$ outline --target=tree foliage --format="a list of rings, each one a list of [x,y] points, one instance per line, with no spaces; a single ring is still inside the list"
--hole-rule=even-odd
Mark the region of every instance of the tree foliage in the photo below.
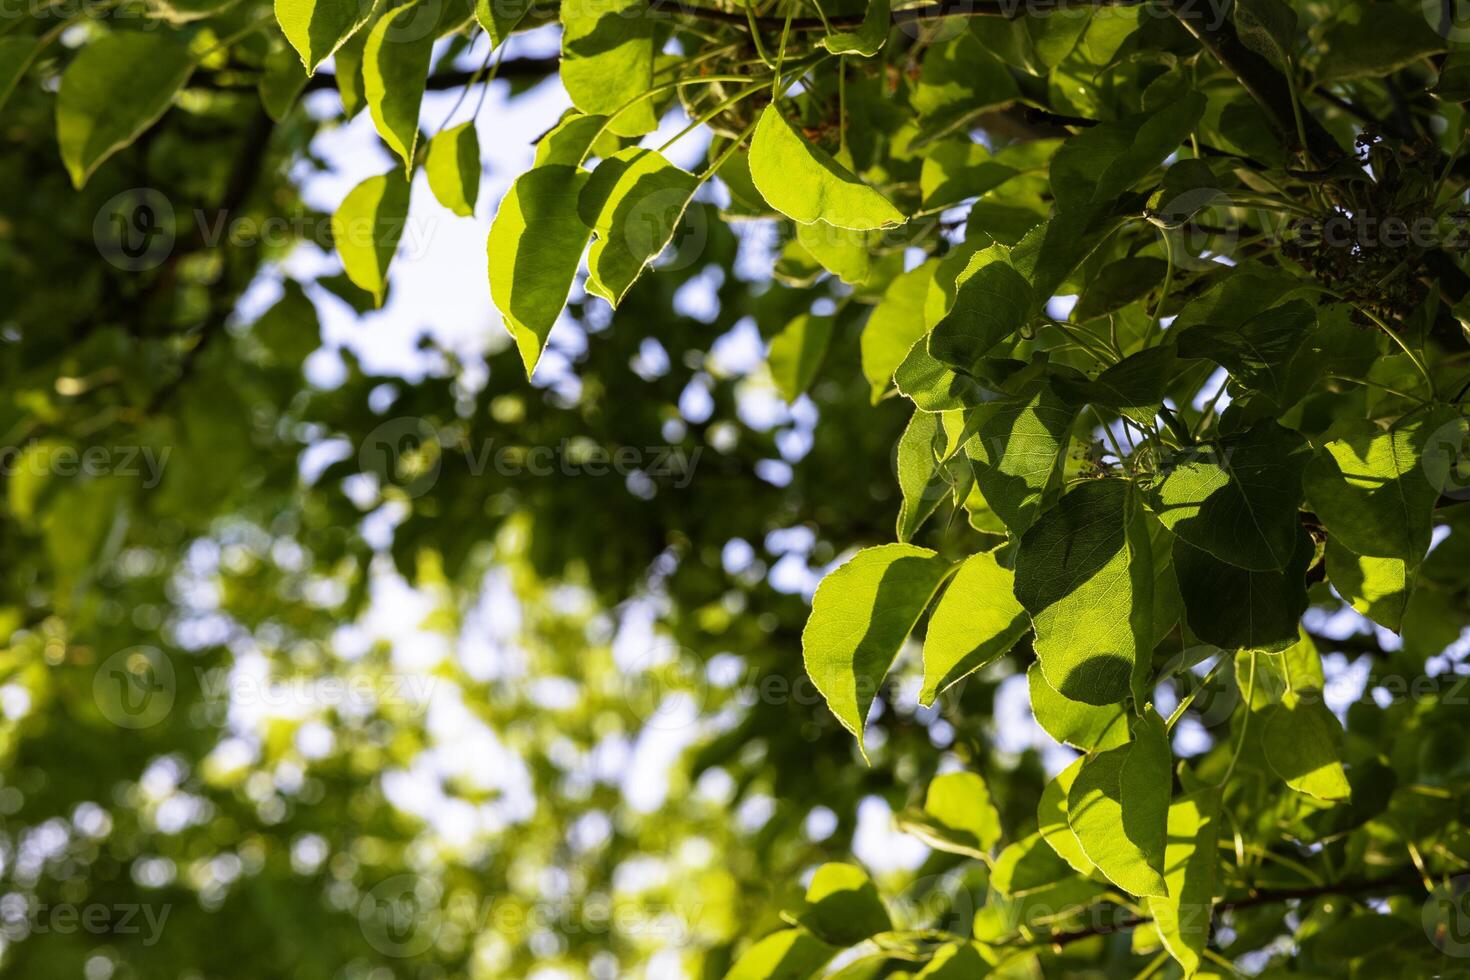
[[[1466,210],[1470,48],[1451,7],[1400,0],[1295,3],[768,0],[741,5],[519,0],[116,0],[80,10],[52,3],[0,22],[0,125],[8,138],[0,219],[7,566],[4,572],[3,875],[21,923],[3,963],[22,975],[202,976],[253,968],[302,976],[638,974],[746,977],[1464,975],[1470,848],[1463,630],[1470,618]],[[493,207],[481,281],[504,326],[479,358],[441,347],[423,379],[375,373],[339,346],[336,383],[307,381],[322,302],[366,313],[389,300],[406,226],[430,194],[451,221],[488,213],[480,151],[502,137],[484,113],[422,133],[426,93],[506,86],[515,98],[554,74],[568,97]],[[325,169],[319,136],[365,117],[394,160],[318,215],[301,198],[304,171]],[[40,928],[37,908],[133,905],[173,910],[155,939]],[[241,684],[254,676],[285,685],[360,679],[375,692],[367,706],[311,698],[295,713],[242,713]],[[914,868],[862,868],[858,813],[875,802],[929,851]],[[681,719],[666,795],[634,807],[624,772],[647,769],[670,710]],[[372,628],[386,589],[409,588],[422,603],[411,640]],[[753,324],[766,362],[731,371],[715,349]],[[210,231],[289,214],[312,218],[283,240]],[[420,674],[437,686],[427,705],[385,695]],[[319,276],[287,261],[303,249],[337,259]],[[431,781],[423,810],[403,802],[412,779]],[[700,146],[697,167],[674,163],[683,140]],[[563,470],[537,479],[540,450]],[[244,316],[261,289],[280,298]]]

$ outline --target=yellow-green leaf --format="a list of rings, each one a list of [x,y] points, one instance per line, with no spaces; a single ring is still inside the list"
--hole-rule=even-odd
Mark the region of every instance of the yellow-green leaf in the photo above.
[[[407,217],[411,188],[406,178],[395,171],[365,180],[348,193],[332,217],[332,229],[335,246],[347,275],[352,282],[373,295],[376,303],[381,306],[388,285],[388,269],[396,251]]]
[[[866,716],[880,686],[901,647],[931,599],[953,569],[951,563],[930,550],[909,545],[891,544],[864,549],[823,579],[814,596],[812,610],[802,634],[803,657],[807,673],[839,721],[858,739],[860,749],[865,752],[862,733]]]
[[[438,133],[429,143],[425,163],[426,175],[430,188],[439,202],[458,216],[472,216],[477,201],[481,174],[479,143],[474,121],[469,121]]]
[[[835,227],[856,230],[872,230],[899,226],[908,219],[876,190],[862,181],[825,151],[806,140],[772,103],[764,109],[753,136],[749,158],[752,179],[763,197],[777,211],[801,223],[822,221]]]
[[[304,68],[310,74],[368,22],[377,6],[378,0],[274,0],[275,16],[284,36],[297,53]],[[341,64],[337,68],[340,75]]]
[[[187,49],[169,31],[112,33],[89,43],[78,52],[63,73],[56,101],[56,127],[61,156],[75,187],[80,188],[103,161],[132,142],[163,115],[192,72],[195,64]]]
[[[969,674],[1005,654],[1029,628],[1029,619],[1013,593],[1013,572],[998,563],[993,552],[974,554],[962,564],[937,605],[926,630],[923,652],[924,680],[920,704],[931,705],[937,695]],[[936,417],[917,412],[916,417]]]
[[[436,35],[433,25],[428,23],[431,12],[428,0],[415,0],[386,14],[371,27],[365,46],[363,65],[364,96],[376,129],[385,142],[404,162],[406,173],[411,173],[419,131],[419,112]]]
[[[550,332],[561,312],[591,232],[578,213],[577,202],[589,174],[568,164],[536,167],[517,178],[501,201],[488,238],[488,265],[492,299],[502,315],[506,328],[515,340],[528,377],[533,373]]]

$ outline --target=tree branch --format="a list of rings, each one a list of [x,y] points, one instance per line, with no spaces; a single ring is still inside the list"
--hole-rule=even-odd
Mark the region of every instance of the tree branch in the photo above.
[[[1014,20],[1033,14],[1030,6],[1022,0],[941,0],[926,5],[893,10],[892,21],[899,24],[930,21],[954,17],[995,17]],[[666,10],[673,14],[743,27],[749,27],[749,19],[743,10],[723,10],[675,1],[665,6],[664,0],[651,0],[651,10]],[[834,28],[853,28],[862,25],[865,14],[856,14],[829,16],[825,24],[820,17],[795,17],[789,22],[792,31],[823,31],[829,25]],[[1067,9],[1138,6],[1148,0],[1057,0],[1047,4],[1044,13],[1048,14]],[[755,16],[754,21],[757,27],[775,32],[782,31],[787,22],[783,16]]]
[[[1233,910],[1280,902],[1307,899],[1330,895],[1353,896],[1391,895],[1425,887],[1417,869],[1410,867],[1390,876],[1292,888],[1262,889],[1234,898],[1228,898],[1214,904],[1215,910]],[[1087,938],[1124,931],[1152,921],[1151,917],[1136,916],[1130,913],[1115,920],[1071,931],[1053,933],[1038,944],[1058,947]],[[1447,877],[1453,878],[1470,873],[1469,867],[1443,873]]]
[[[1240,39],[1231,20],[1222,16],[1207,21],[1193,0],[1166,0],[1169,11],[1238,81],[1267,114],[1279,134],[1292,146],[1298,143],[1292,93],[1285,77],[1264,57],[1247,47]],[[1319,165],[1327,166],[1346,155],[1335,139],[1303,105],[1301,111],[1307,150]]]

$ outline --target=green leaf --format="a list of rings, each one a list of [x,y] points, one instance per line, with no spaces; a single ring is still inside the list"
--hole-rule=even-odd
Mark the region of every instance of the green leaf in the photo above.
[[[559,165],[578,167],[593,145],[606,131],[604,126],[608,117],[601,115],[587,115],[575,112],[571,112],[537,142],[533,167]]]
[[[1196,791],[1173,802],[1168,809],[1164,872],[1169,897],[1149,897],[1148,906],[1159,935],[1169,952],[1182,968],[1186,977],[1193,976],[1199,969],[1210,932],[1218,857],[1218,815],[1219,799],[1216,789],[1210,788]]]
[[[992,801],[984,780],[977,773],[961,771],[938,775],[929,783],[923,809],[924,814],[945,831],[948,837],[961,841],[972,853],[987,854],[1000,840],[1002,831],[999,814]]]
[[[1418,570],[1402,559],[1359,556],[1341,544],[1336,536],[1329,536],[1326,544],[1325,557],[1327,575],[1333,587],[1358,612],[1387,628],[1396,631],[1400,630]]]
[[[1319,46],[1323,54],[1317,69],[1317,84],[1323,84],[1364,77],[1385,77],[1427,55],[1447,51],[1447,43],[1433,28],[1420,9],[1409,10],[1391,3],[1370,3],[1347,8],[1352,19],[1337,20],[1326,32]]]
[[[1278,649],[1295,641],[1298,622],[1308,606],[1304,577],[1315,551],[1310,535],[1299,526],[1296,546],[1285,570],[1251,571],[1223,561],[1175,536],[1172,555],[1187,625],[1201,640],[1227,650],[1252,649]]]
[[[1163,281],[1167,268],[1167,261],[1149,256],[1131,256],[1110,263],[1102,268],[1095,279],[1088,283],[1073,312],[1074,319],[1081,322],[1114,312],[1144,297]],[[1151,348],[1157,350],[1169,348]]]
[[[926,263],[895,278],[885,290],[881,300],[868,317],[860,339],[861,360],[863,373],[870,385],[872,402],[876,405],[893,383],[894,373],[918,340],[925,335],[924,303],[936,266]]]
[[[1463,48],[1455,48],[1449,53],[1441,67],[1439,77],[1433,91],[1443,100],[1462,103],[1470,101],[1470,51]],[[4,86],[0,83],[0,104],[3,104]],[[5,59],[0,56],[0,64]]]
[[[1416,566],[1429,548],[1435,507],[1443,482],[1435,479],[1433,458],[1425,459],[1430,439],[1444,439],[1446,426],[1451,440],[1457,445],[1466,431],[1464,420],[1453,409],[1443,408],[1408,416],[1387,427],[1362,419],[1345,420],[1328,432],[1328,438],[1307,464],[1302,478],[1309,503],[1333,541],[1361,556],[1395,558]]]
[[[308,75],[313,74],[320,64],[339,50],[346,41],[368,23],[377,7],[379,0],[274,0],[275,17],[286,39],[297,54]],[[340,76],[341,64],[337,68]]]
[[[1085,854],[1109,880],[1132,895],[1168,897],[1164,876],[1166,827],[1172,781],[1171,755],[1161,719],[1151,710],[1135,724],[1133,742],[1086,759],[1068,794],[1067,819]]]
[[[1238,33],[1245,46],[1270,60],[1281,71],[1287,70],[1295,46],[1298,20],[1295,10],[1282,0],[1235,0],[1234,17]]]
[[[914,980],[974,980],[987,974],[989,969],[974,945],[967,943],[948,943],[938,948],[929,963],[914,976]]]
[[[753,137],[749,157],[752,178],[763,199],[779,212],[801,223],[824,222],[835,227],[856,230],[874,230],[902,225],[907,218],[876,190],[864,183],[825,151],[806,140],[773,104],[763,109]]]
[[[1303,300],[1295,300],[1267,311],[1243,316],[1239,325],[1214,324],[1194,326],[1180,331],[1177,344],[1181,356],[1207,358],[1226,368],[1235,383],[1266,396],[1276,408],[1283,410],[1295,404],[1318,379],[1319,367],[1314,367],[1312,353],[1303,349],[1305,342],[1317,325],[1316,311]]]
[[[1351,792],[1340,758],[1341,728],[1336,718],[1323,702],[1321,690],[1310,688],[1286,691],[1267,719],[1263,741],[1266,757],[1271,767],[1292,789],[1326,802],[1337,802],[1349,799]]]
[[[428,145],[425,167],[428,183],[437,200],[457,216],[473,216],[478,196],[481,172],[479,141],[473,120],[439,132],[433,137]]]
[[[829,346],[835,322],[834,317],[809,314],[801,314],[788,323],[777,336],[772,339],[768,356],[768,365],[777,389],[788,403],[794,403],[813,381]]]
[[[807,224],[795,224],[796,241],[826,270],[849,284],[858,285],[865,283],[872,273],[873,256],[869,240],[871,233],[837,228],[822,222]]]
[[[488,238],[489,278],[493,300],[519,350],[528,378],[533,374],[551,330],[563,308],[591,232],[578,213],[578,199],[589,177],[587,172],[568,165],[539,166],[519,176],[502,199]]]
[[[725,980],[805,980],[827,963],[840,949],[823,942],[805,930],[792,928],[780,931],[766,937],[747,950],[736,962],[725,976]]]
[[[574,106],[584,113],[610,116],[609,131],[621,136],[638,136],[654,130],[659,122],[652,99],[633,100],[649,91],[653,85],[656,17],[650,16],[642,0],[587,0],[559,7],[563,27],[560,78]]]
[[[923,651],[924,681],[919,700],[925,706],[931,705],[937,695],[966,676],[1007,653],[1029,628],[1029,620],[1013,593],[1014,574],[997,561],[993,551],[971,555],[960,567],[938,603],[927,626]],[[917,412],[915,418],[938,418]]]
[[[436,35],[424,22],[434,8],[430,0],[414,0],[387,13],[370,28],[364,50],[363,73],[365,100],[377,131],[387,145],[403,160],[406,174],[411,175],[419,132],[419,114]]]
[[[1047,784],[1042,793],[1038,807],[1038,832],[1057,854],[1080,874],[1091,877],[1096,867],[1087,856],[1067,820],[1068,797],[1078,774],[1088,758],[1083,756],[1076,759]],[[1121,723],[1118,727],[1126,742],[1127,734],[1126,725]],[[1121,709],[1117,719],[1122,720]]]
[[[146,33],[130,32],[109,34],[85,45],[68,64],[61,79],[56,101],[56,133],[61,155],[75,187],[81,188],[101,163],[134,140],[161,118],[196,66],[187,49],[168,31]]]
[[[1035,521],[1047,492],[1059,475],[1062,455],[1076,411],[1046,384],[1037,385],[1029,394],[988,402],[973,409],[968,425],[973,434],[964,445],[977,483],[988,504],[1014,534],[1024,534]]]
[[[938,144],[924,154],[920,178],[920,190],[924,209],[929,210],[954,204],[966,199],[981,196],[1021,173],[1017,168],[993,157],[984,145],[967,140],[952,140]]]
[[[964,31],[952,40],[934,45],[925,52],[919,79],[911,97],[912,106],[917,110],[923,139],[935,139],[961,128],[983,113],[1009,104],[1019,97],[1020,91],[1009,70],[969,31]]]
[[[492,50],[499,47],[511,34],[524,18],[531,8],[533,0],[475,0],[475,19],[490,38]]]
[[[815,872],[805,894],[807,907],[800,917],[801,924],[823,940],[841,946],[853,945],[879,933],[892,930],[892,923],[873,883],[862,869],[850,864],[831,862],[821,865]]]
[[[938,361],[929,354],[926,335],[916,340],[894,373],[893,381],[900,393],[911,399],[919,409],[928,412],[941,412],[966,408],[981,402],[984,394],[979,383],[972,377],[956,372],[953,368]]]
[[[1113,200],[1132,188],[1177,149],[1195,127],[1204,111],[1205,99],[1198,92],[1192,92],[1157,112],[1135,115],[1116,122],[1105,122],[1082,131],[1065,142],[1053,158],[1050,169],[1051,188],[1056,195],[1059,207],[1065,210]]]
[[[953,461],[949,460],[949,427],[962,428],[962,420],[956,425],[948,421],[961,413],[927,413],[915,410],[896,447],[896,464],[898,481],[902,497],[896,529],[896,536],[900,542],[907,543],[950,492],[955,479],[952,475]]]
[[[822,38],[819,42],[832,55],[850,54],[866,57],[874,56],[886,42],[890,26],[890,0],[868,0],[862,23],[855,32],[834,32]]]
[[[388,286],[388,269],[395,253],[407,219],[411,188],[407,180],[394,172],[366,179],[347,194],[332,218],[333,240],[347,275],[354,284],[372,294],[380,307]]]
[[[1152,553],[1144,514],[1125,480],[1104,479],[1084,483],[1065,495],[1022,536],[1016,559],[1015,594],[1031,616],[1036,633],[1034,646],[1047,682],[1064,697],[1097,705],[1119,702],[1130,693],[1130,680],[1137,660],[1150,657],[1153,647],[1152,603],[1153,581]]]
[[[1165,392],[1179,380],[1180,373],[1188,368],[1182,363],[1171,346],[1162,345],[1139,351],[1110,366],[1095,378],[1081,383],[1058,379],[1058,387],[1071,399],[1110,409],[1142,424],[1153,425],[1162,406]]]
[[[1062,697],[1046,680],[1039,663],[1032,663],[1027,672],[1031,709],[1037,723],[1056,741],[1084,751],[1114,748],[1127,742],[1129,733],[1126,712],[1120,704],[1094,705]]]
[[[366,104],[363,76],[363,60],[369,30],[358,29],[341,45],[333,56],[337,86],[345,117],[351,120]]]
[[[1266,419],[1239,434],[1177,453],[1163,460],[1164,477],[1148,491],[1149,507],[1177,537],[1225,562],[1253,571],[1281,570],[1292,558],[1300,528],[1299,508],[1302,498],[1302,470],[1307,461],[1307,445],[1300,435]]]
[[[264,348],[265,358],[269,363],[293,370],[300,370],[303,360],[320,346],[320,335],[318,317],[314,306],[296,281],[286,280],[283,297],[251,325],[250,333]]]
[[[866,758],[862,732],[869,707],[903,643],[940,586],[953,570],[950,562],[929,550],[900,543],[864,549],[823,579],[814,596],[812,610],[802,634],[803,657],[807,673],[837,718],[857,739]]]
[[[1072,877],[1072,870],[1043,839],[1040,833],[1034,833],[1007,846],[996,859],[991,871],[990,885],[999,893],[1006,896],[1021,896]]]
[[[0,107],[2,109],[21,79],[25,75],[39,48],[38,42],[33,38],[21,36],[0,37]]]
[[[929,353],[940,362],[967,372],[993,348],[1025,325],[1032,312],[1034,301],[1030,283],[1008,263],[1009,250],[998,244],[975,254],[959,279],[955,303],[928,334]]]
[[[262,103],[271,119],[280,122],[290,110],[307,84],[308,78],[296,56],[291,50],[283,46],[274,46],[266,57],[262,76],[258,88]]]
[[[589,252],[587,290],[617,307],[640,274],[667,247],[700,181],[696,176],[675,166],[655,150],[631,147],[601,161],[582,192],[581,208],[584,222],[590,218],[595,236]]]

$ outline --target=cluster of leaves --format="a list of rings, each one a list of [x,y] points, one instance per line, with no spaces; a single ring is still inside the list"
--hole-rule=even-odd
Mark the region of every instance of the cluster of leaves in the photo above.
[[[350,300],[382,303],[418,163],[435,197],[457,215],[474,213],[481,175],[474,122],[419,138],[422,95],[482,32],[502,59],[512,33],[560,23],[559,75],[575,109],[553,122],[500,205],[488,241],[489,289],[528,377],[552,339],[602,301],[620,310],[608,333],[663,316],[680,273],[657,274],[658,259],[683,229],[700,231],[712,266],[734,267],[733,224],[763,220],[781,230],[772,290],[722,289],[721,326],[753,314],[769,337],[768,378],[787,400],[821,405],[820,451],[785,494],[746,479],[745,449],[728,453],[732,482],[706,497],[609,500],[558,486],[511,494],[495,506],[449,461],[434,492],[408,504],[391,550],[404,574],[422,580],[428,551],[463,585],[474,546],[516,510],[532,515],[531,560],[543,577],[578,576],[611,606],[675,551],[673,633],[692,650],[724,643],[787,675],[799,605],[751,582],[735,603],[716,553],[725,540],[800,521],[821,530],[823,555],[867,543],[822,580],[800,639],[807,675],[878,775],[863,775],[830,725],[803,741],[790,712],[757,707],[696,755],[691,771],[742,770],[742,787],[768,783],[791,809],[768,830],[770,865],[741,869],[755,929],[773,927],[768,878],[809,866],[799,820],[821,798],[849,809],[868,788],[914,806],[903,823],[980,897],[976,915],[900,922],[856,866],[823,864],[776,932],[748,946],[730,976],[971,976],[1051,969],[1230,971],[1251,960],[1285,972],[1454,973],[1459,940],[1450,880],[1467,868],[1465,712],[1447,683],[1412,699],[1329,709],[1321,624],[1354,614],[1400,636],[1370,666],[1370,683],[1423,678],[1468,621],[1463,485],[1466,278],[1456,224],[1470,170],[1461,160],[1470,51],[1415,2],[1061,5],[936,7],[778,2],[735,9],[574,0],[556,6],[421,0],[395,6],[283,0],[269,13],[250,3],[150,3],[138,22],[85,23],[78,44],[38,17],[0,39],[0,93],[27,114],[54,102],[53,138],[73,187],[123,186],[122,166],[167,158],[197,124],[236,128],[245,101],[262,128],[235,133],[197,174],[176,173],[180,197],[240,208],[251,196],[228,166],[276,123],[290,132],[280,158],[306,156],[313,125],[294,104],[330,56],[345,118],[363,109],[402,166],[351,191],[331,222]],[[369,377],[290,413],[247,420],[242,403],[287,404],[304,351],[281,339],[310,314],[294,291],[234,350],[204,347],[266,255],[206,258],[181,254],[184,286],[164,285],[168,331],[104,329],[67,369],[29,317],[22,342],[56,392],[93,396],[106,367],[174,357],[193,400],[155,427],[168,387],[103,393],[104,420],[193,451],[174,491],[145,499],[106,481],[9,485],[17,536],[44,541],[46,561],[10,572],[19,626],[37,614],[63,647],[117,620],[92,573],[121,549],[120,511],[169,517],[164,550],[200,533],[238,489],[296,495],[289,422],[361,436]],[[1077,758],[1049,780],[984,748],[993,681],[1024,671],[1033,717]],[[357,516],[340,495],[307,493],[298,516],[316,562],[337,563],[360,604],[372,550],[340,530]],[[944,760],[902,722],[894,668],[911,634],[922,633],[919,703],[980,727]],[[675,105],[711,135],[706,165],[691,173],[641,142]],[[553,411],[481,397],[435,436],[449,447]],[[101,406],[38,395],[13,409],[28,436],[39,405],[59,432],[85,431]],[[602,430],[628,442],[667,423],[674,379]],[[1209,723],[1210,745],[1187,759],[1175,749],[1185,719]],[[617,395],[587,396],[569,431],[604,423]],[[873,471],[896,436],[896,489],[872,493]],[[739,947],[725,928],[700,969],[718,973]],[[453,395],[421,390],[403,406],[434,418]],[[879,746],[864,736],[879,701],[892,713]],[[737,623],[747,601],[771,611],[776,623]],[[159,300],[134,286],[117,319]],[[525,60],[486,61],[467,88]],[[625,364],[634,336],[605,339]],[[620,532],[591,553],[611,515]],[[244,175],[280,171],[259,155]]]

